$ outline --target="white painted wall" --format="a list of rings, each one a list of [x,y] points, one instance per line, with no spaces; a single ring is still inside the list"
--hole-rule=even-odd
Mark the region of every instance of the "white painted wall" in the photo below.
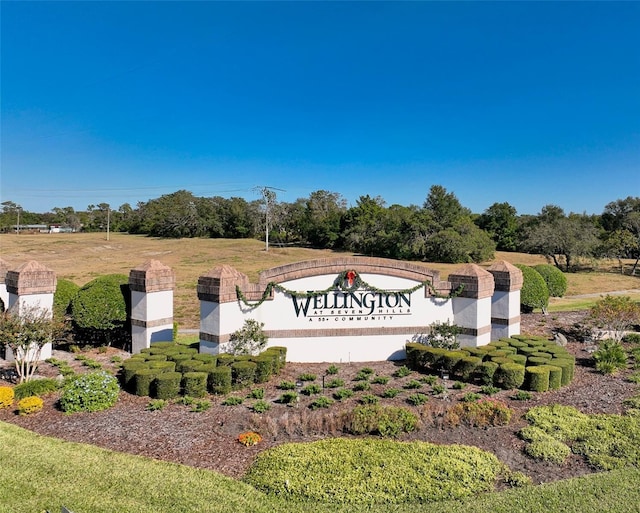
[[[45,309],[49,314],[50,319],[53,314],[53,293],[24,295],[20,296],[9,292],[7,304],[9,308],[16,308],[15,313],[18,315],[32,308]],[[28,360],[32,361],[37,358],[39,362],[52,357],[52,343],[45,343],[42,348],[38,356],[34,349],[30,349],[26,355]],[[15,361],[15,356],[12,350],[7,348],[5,357],[7,361]]]
[[[139,291],[131,291],[131,314],[132,318],[140,320],[152,320],[168,318],[173,318],[173,290],[144,293]]]

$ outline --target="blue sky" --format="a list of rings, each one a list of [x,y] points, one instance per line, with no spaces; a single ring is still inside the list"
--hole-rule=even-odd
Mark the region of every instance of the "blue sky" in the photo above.
[[[185,188],[198,196],[238,196],[257,200],[256,186],[276,187],[281,201],[294,201],[320,189],[341,193],[351,205],[362,195],[381,196],[389,204],[422,205],[432,184],[442,185],[477,214],[496,202],[509,202],[521,214],[536,214],[546,204],[557,204],[569,212],[601,213],[607,202],[640,194],[640,2],[23,2],[1,1],[1,19],[1,201],[11,200],[36,213],[67,205],[83,211],[89,204],[132,205]]]

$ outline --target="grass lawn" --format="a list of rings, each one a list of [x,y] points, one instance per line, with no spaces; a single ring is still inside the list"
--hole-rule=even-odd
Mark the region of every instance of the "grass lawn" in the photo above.
[[[0,477],[0,513],[59,512],[62,504],[76,513],[162,513],[236,512],[269,513],[284,511],[294,513],[324,513],[344,511],[345,505],[316,503],[294,503],[265,496],[248,485],[209,471],[109,451],[84,444],[71,443],[38,435],[7,423],[0,423],[0,459],[2,466]],[[377,505],[349,506],[349,512],[400,513],[510,513],[542,511],[550,512],[581,513],[585,511],[620,513],[638,512],[640,501],[640,469],[630,468],[551,484],[487,494],[465,501],[428,504]]]

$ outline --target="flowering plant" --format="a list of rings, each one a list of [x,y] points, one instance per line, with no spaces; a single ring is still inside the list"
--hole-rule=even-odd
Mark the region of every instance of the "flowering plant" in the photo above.
[[[243,433],[238,436],[238,442],[248,447],[255,445],[262,441],[262,436],[255,432],[252,431]]]

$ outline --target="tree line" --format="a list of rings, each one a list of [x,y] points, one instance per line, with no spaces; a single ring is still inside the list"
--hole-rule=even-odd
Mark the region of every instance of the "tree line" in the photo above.
[[[475,214],[461,204],[455,194],[438,185],[432,185],[422,206],[387,205],[381,197],[361,196],[351,208],[339,193],[319,190],[292,203],[278,202],[275,194],[263,195],[262,199],[251,201],[238,197],[197,197],[187,190],[181,190],[132,206],[126,202],[115,211],[106,203],[88,206],[85,211],[76,211],[71,207],[56,208],[46,213],[27,212],[11,201],[3,202],[0,214],[0,228],[6,232],[15,230],[18,214],[21,224],[58,224],[79,231],[113,231],[167,238],[205,237],[218,238],[265,238],[268,230],[271,243],[350,251],[364,255],[399,259],[457,263],[490,261],[496,250],[525,252],[545,255],[564,271],[573,271],[580,257],[635,258],[634,273],[640,257],[640,197],[629,197],[608,203],[601,215],[566,213],[557,205],[545,205],[537,215],[519,215],[514,207],[507,202],[493,204],[480,214]]]

